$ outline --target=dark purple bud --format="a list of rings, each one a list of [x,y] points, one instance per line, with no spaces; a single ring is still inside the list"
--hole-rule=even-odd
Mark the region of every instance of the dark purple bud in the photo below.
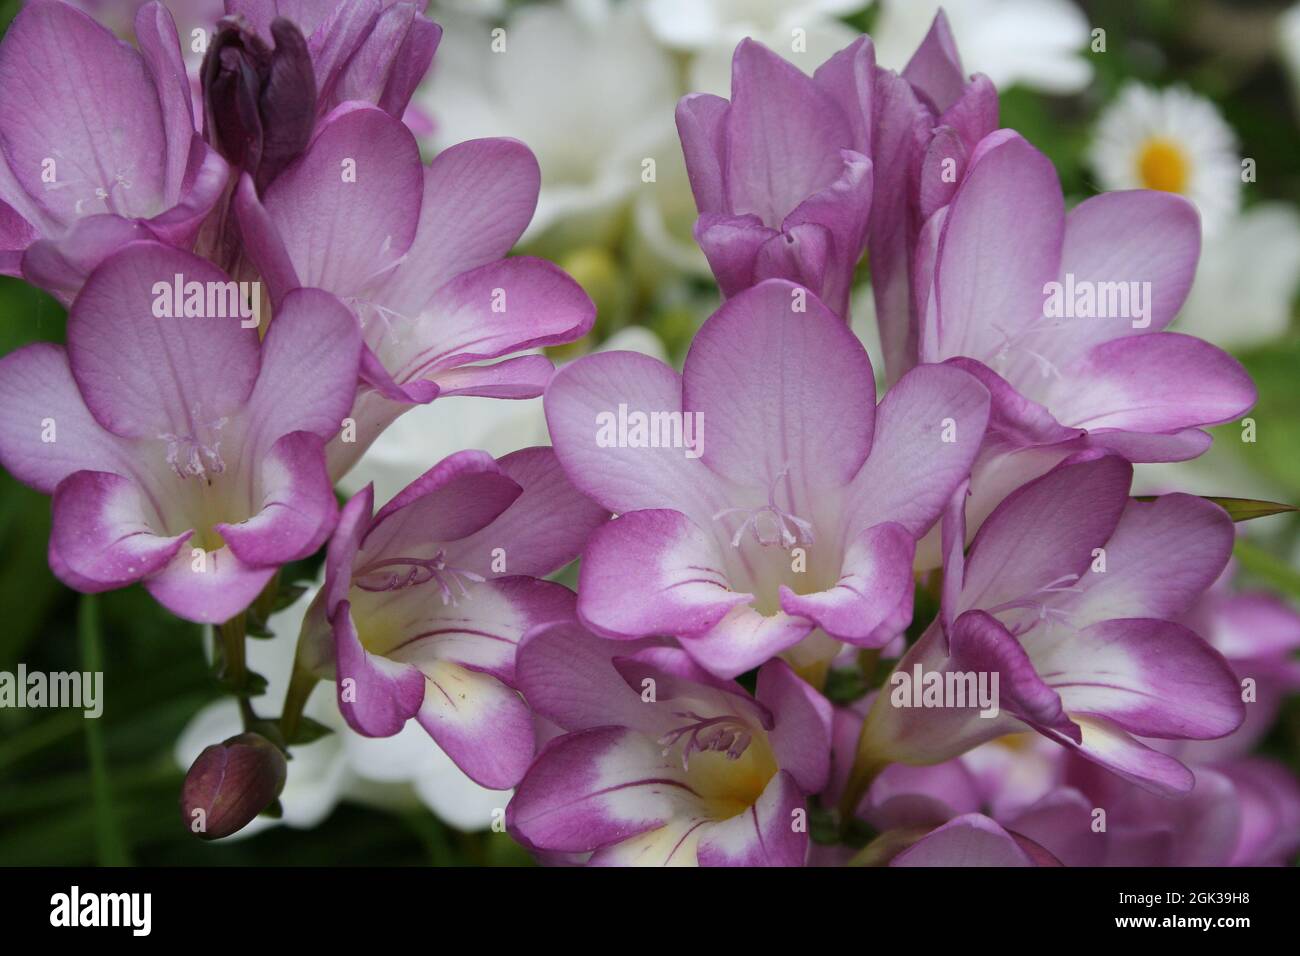
[[[256,733],[246,732],[205,748],[188,771],[182,788],[181,805],[184,824],[197,836],[206,840],[218,839],[239,831],[275,801],[283,788],[287,774],[287,764],[283,752],[267,739]]]
[[[228,16],[219,21],[218,33],[209,48],[202,67],[202,79],[206,133],[210,142],[231,164],[251,173],[260,189],[304,150],[315,122],[317,102],[314,72],[306,42],[297,26],[285,18],[276,18],[271,26],[273,49],[238,16]]]

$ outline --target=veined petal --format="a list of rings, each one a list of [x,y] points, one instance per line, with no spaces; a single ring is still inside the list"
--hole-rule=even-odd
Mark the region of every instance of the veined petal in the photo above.
[[[781,606],[786,613],[809,618],[834,638],[859,646],[877,647],[899,634],[911,619],[915,585],[912,570],[916,539],[901,525],[890,522],[869,528],[851,542],[844,558],[841,576],[833,587],[820,593],[798,594],[785,585],[780,586]]]
[[[1062,463],[1047,474],[1011,493],[983,523],[968,553],[960,610],[977,607],[991,609],[1010,601],[1037,596],[1044,600],[1051,596],[1042,589],[1068,585],[1086,572],[1094,558],[1093,550],[1102,547],[1113,532],[1127,503],[1132,466],[1114,455]]]
[[[339,708],[351,728],[364,736],[379,737],[391,736],[401,730],[407,720],[419,713],[426,694],[425,675],[413,664],[370,653],[362,644],[353,621],[350,603],[344,600],[335,610],[332,622],[335,648],[335,675]]]
[[[19,480],[49,495],[63,479],[80,470],[108,470],[125,475],[130,474],[131,451],[128,444],[106,430],[90,414],[73,378],[64,349],[50,343],[34,343],[0,358],[0,450],[0,462]]]
[[[732,592],[716,539],[696,526],[685,514],[670,510],[631,511],[598,529],[589,540],[581,568],[578,612],[587,627],[609,638],[634,638],[656,634],[699,634],[715,626],[732,608],[749,603],[753,595]]]
[[[669,765],[655,740],[623,727],[600,727],[563,736],[545,747],[519,785],[507,809],[507,825],[511,833],[530,847],[563,852],[583,852],[596,850],[663,826],[698,799],[687,787],[680,768]]]
[[[769,280],[729,300],[701,327],[692,344],[683,373],[682,407],[704,419],[703,461],[714,471],[745,485],[767,489],[787,470],[798,502],[808,502],[813,490],[846,484],[862,465],[871,446],[874,421],[874,379],[868,354],[849,328],[812,294],[785,280]]]
[[[493,676],[449,661],[424,657],[424,646],[416,644],[395,654],[396,659],[411,662],[420,669],[428,684],[416,719],[464,773],[477,783],[490,789],[507,789],[518,784],[528,769],[534,754],[534,731],[532,714],[517,692]]]
[[[243,327],[236,307],[232,315],[206,315],[214,290],[229,290],[234,284],[224,273],[196,255],[154,243],[132,243],[96,268],[75,302],[68,317],[68,354],[73,375],[92,414],[106,428],[121,436],[204,441],[206,429],[218,429],[221,421],[234,415],[250,395],[258,372],[259,341],[256,329]],[[175,276],[204,290],[204,315],[175,315]],[[229,311],[238,294],[221,296],[222,311]]]
[[[51,567],[64,582],[83,592],[101,591],[123,586],[145,578],[167,565],[190,536],[189,532],[169,537],[157,535],[150,522],[148,502],[139,488],[125,476],[96,471],[77,471],[60,482],[54,493],[52,505],[53,515],[49,545]]]
[[[268,449],[253,478],[255,514],[238,524],[218,523],[215,529],[240,561],[250,566],[276,566],[311,555],[324,543],[337,521],[338,507],[325,465],[323,441],[317,435],[300,431],[286,434]]]
[[[1142,618],[1177,620],[1218,579],[1230,557],[1235,536],[1231,518],[1218,506],[1197,496],[1173,494],[1160,496],[1153,502],[1129,500],[1114,533],[1105,545],[1105,571],[1087,573],[1080,582],[1084,590],[1070,605],[1071,623],[1077,627],[1115,618]]]
[[[884,522],[897,522],[918,538],[934,524],[953,490],[968,476],[985,431],[989,413],[989,393],[975,378],[957,369],[938,365],[913,369],[887,392],[877,414],[878,424],[869,457],[852,481],[847,530],[850,535]]]
[[[822,792],[830,775],[831,734],[833,710],[829,701],[795,674],[784,661],[775,660],[763,665],[759,672],[755,696],[758,701],[772,712],[775,722],[767,737],[778,766],[789,773],[799,790],[806,794]]]
[[[141,55],[87,15],[66,3],[42,3],[25,6],[11,24],[0,47],[0,83],[7,92],[0,109],[0,145],[17,180],[51,217],[65,226],[84,216],[105,213],[127,217],[150,216],[160,211],[165,191],[167,152],[157,94]],[[56,157],[56,189],[49,189],[41,180],[49,157]]]
[[[1046,865],[1061,865],[1050,853],[1023,837],[1019,839],[988,817],[973,813],[956,818],[933,831],[892,859],[890,866],[937,866],[1022,867]]]
[[[701,866],[803,866],[810,841],[806,826],[796,826],[797,811],[805,809],[804,795],[790,773],[780,770],[769,782],[758,800],[744,812],[702,828],[697,848],[697,858]]]
[[[559,370],[547,388],[544,409],[556,454],[574,486],[613,512],[622,513],[645,509],[675,509],[706,522],[717,509],[714,478],[702,462],[685,454],[689,449],[665,445],[632,448],[630,423],[632,414],[682,416],[681,377],[664,362],[638,353],[614,351],[588,355]],[[618,434],[602,436],[602,423],[607,422],[617,430],[621,410],[629,421],[628,441],[621,441]]]
[[[305,285],[322,288],[344,297],[362,295],[384,271],[392,267],[409,249],[416,232],[424,174],[414,137],[401,122],[379,109],[357,104],[345,104],[323,121],[306,152],[272,181],[261,202],[280,236],[299,280]]]
[[[1105,620],[1083,629],[1044,653],[1035,651],[1035,664],[1071,714],[1099,715],[1123,730],[1148,737],[1207,739],[1221,737],[1238,728],[1245,715],[1238,684],[1229,664],[1201,638],[1183,626],[1166,621],[1139,619]]]
[[[760,665],[796,644],[810,633],[815,625],[806,618],[781,612],[766,616],[747,605],[737,605],[709,629],[698,633],[677,635],[681,644],[699,664],[718,677],[733,678]]]
[[[376,295],[376,300],[400,312],[415,313],[425,306],[434,292],[455,276],[502,259],[516,243],[533,215],[540,186],[540,170],[534,154],[521,142],[503,137],[462,142],[439,152],[424,172],[424,189],[417,232],[404,260]]]

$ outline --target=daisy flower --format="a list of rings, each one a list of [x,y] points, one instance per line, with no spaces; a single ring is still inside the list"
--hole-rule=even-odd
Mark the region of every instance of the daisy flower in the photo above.
[[[1100,180],[1098,186],[1106,191],[1142,188],[1178,193],[1195,203],[1201,215],[1204,235],[1212,235],[1240,209],[1241,161],[1236,135],[1212,102],[1180,87],[1158,90],[1131,82],[1101,115],[1090,152],[1090,161]]]

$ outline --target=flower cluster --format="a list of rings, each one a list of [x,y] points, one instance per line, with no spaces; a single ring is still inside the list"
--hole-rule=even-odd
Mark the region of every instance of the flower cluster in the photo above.
[[[597,310],[577,281],[547,259],[508,255],[530,225],[547,172],[524,143],[503,137],[464,140],[422,159],[411,101],[443,33],[411,3],[323,1],[282,16],[276,3],[228,0],[200,63],[187,65],[170,12],[156,1],[138,10],[132,48],[72,5],[42,0],[21,11],[0,48],[0,266],[68,304],[66,345],[31,344],[0,359],[0,463],[53,501],[48,564],[66,585],[87,594],[140,583],[174,616],[215,626],[221,679],[240,701],[242,732],[202,752],[184,787],[185,825],[215,839],[241,829],[285,787],[285,756],[325,731],[303,709],[317,682],[332,684],[342,732],[388,739],[415,725],[477,786],[501,792],[501,825],[541,861],[601,865],[1276,863],[1295,852],[1300,791],[1287,772],[1247,753],[1298,676],[1296,616],[1268,597],[1225,590],[1237,514],[1192,494],[1132,495],[1133,464],[1190,460],[1209,447],[1208,426],[1236,420],[1255,404],[1255,385],[1233,357],[1199,338],[1166,330],[1190,292],[1202,241],[1198,209],[1173,191],[1104,192],[1068,210],[1053,163],[1016,131],[1000,128],[995,83],[965,72],[942,12],[901,72],[878,66],[871,38],[859,35],[809,74],[752,38],[734,46],[730,97],[693,92],[678,103],[675,122],[698,215],[694,233],[724,301],[694,334],[681,369],[638,351],[593,351],[556,370],[544,349],[584,338]],[[450,453],[385,502],[368,483],[342,505],[333,490],[387,429],[414,407],[541,397],[551,447]],[[257,714],[243,640],[291,597],[284,566],[323,554],[323,582],[306,608],[280,714]],[[884,368],[852,330],[850,293],[864,260],[871,274]],[[575,589],[551,579],[577,559]]]

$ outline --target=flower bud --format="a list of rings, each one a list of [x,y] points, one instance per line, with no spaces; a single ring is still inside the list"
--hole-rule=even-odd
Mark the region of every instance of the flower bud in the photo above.
[[[230,164],[252,174],[259,190],[304,150],[316,119],[316,88],[313,68],[305,39],[297,26],[285,18],[276,18],[271,26],[273,49],[238,16],[224,17],[202,65],[202,82],[206,129],[209,140]]]
[[[201,839],[210,840],[222,838],[240,830],[274,802],[283,788],[288,773],[284,753],[264,737],[250,731],[205,748],[188,771],[182,788],[181,807],[185,825]]]

